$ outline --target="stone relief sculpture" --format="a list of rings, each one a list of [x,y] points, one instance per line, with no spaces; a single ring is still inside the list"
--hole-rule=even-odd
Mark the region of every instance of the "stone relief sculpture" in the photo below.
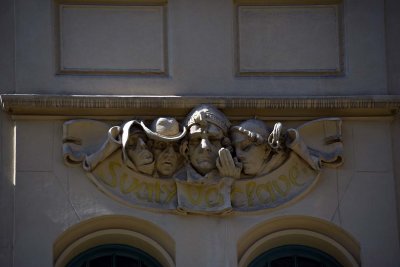
[[[221,172],[219,171],[222,167],[220,163],[221,161],[219,154],[226,150],[230,143],[228,136],[228,132],[230,125],[229,121],[222,112],[210,106],[203,105],[195,108],[187,117],[184,122],[184,126],[188,129],[188,134],[187,138],[182,144],[181,151],[186,159],[186,166],[177,177],[179,179],[195,183],[217,183],[221,178]]]
[[[233,124],[221,111],[210,105],[200,105],[192,110],[180,124],[175,118],[160,117],[155,120],[148,127],[144,121],[132,120],[116,126],[93,120],[77,120],[69,121],[64,124],[63,151],[65,162],[69,165],[81,165],[88,173],[90,178],[104,193],[117,200],[131,206],[150,208],[187,213],[222,214],[233,212],[247,212],[275,208],[294,200],[308,192],[318,180],[321,167],[336,167],[342,163],[341,120],[336,118],[328,118],[312,121],[295,128],[285,129],[282,123],[276,123],[270,128],[265,121],[251,119]]]
[[[142,121],[142,126],[146,133],[152,141],[151,142],[152,153],[153,153],[155,160],[155,176],[161,178],[169,178],[176,172],[183,162],[183,158],[179,151],[180,151],[180,142],[186,134],[186,128],[180,131],[178,123],[175,118],[157,118],[152,124],[150,129],[147,128]]]
[[[231,128],[231,134],[236,155],[241,163],[243,164],[243,176],[252,177],[266,174],[272,171],[282,164],[288,155],[283,150],[283,148],[280,143],[282,139],[279,132],[275,138],[269,131],[265,123],[259,120],[251,119]],[[271,142],[274,137],[275,145]],[[272,139],[269,141],[270,134]]]

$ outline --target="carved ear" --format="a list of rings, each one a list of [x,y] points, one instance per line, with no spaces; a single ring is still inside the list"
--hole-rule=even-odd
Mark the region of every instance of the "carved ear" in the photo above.
[[[188,159],[188,142],[189,141],[185,140],[181,142],[180,149],[180,153],[187,161]]]

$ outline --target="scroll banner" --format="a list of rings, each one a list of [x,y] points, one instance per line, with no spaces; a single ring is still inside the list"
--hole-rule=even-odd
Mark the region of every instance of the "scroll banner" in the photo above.
[[[231,187],[233,180],[232,178],[222,178],[220,182],[215,184],[208,184],[190,183],[183,181],[177,180],[178,210],[180,211],[196,213],[203,213],[208,214],[213,213],[220,214],[232,212],[231,199]]]
[[[233,213],[244,213],[275,209],[293,202],[306,195],[315,185],[319,178],[320,169],[324,167],[339,167],[343,162],[342,151],[341,122],[340,118],[323,118],[307,122],[296,128],[285,129],[285,134],[280,133],[283,128],[281,123],[275,124],[273,131],[266,140],[267,125],[263,122],[251,119],[230,128],[222,128],[229,124],[221,112],[210,106],[200,106],[187,115],[185,127],[189,127],[188,122],[199,120],[205,125],[209,124],[226,131],[233,143],[240,144],[246,140],[254,147],[258,147],[257,141],[274,149],[273,154],[267,161],[262,157],[267,151],[261,151],[262,146],[251,153],[246,152],[239,146],[229,155],[245,164],[247,159],[262,159],[260,173],[266,173],[257,176],[245,168],[239,170],[241,175],[235,175],[230,172],[222,171],[217,168],[231,168],[226,166],[203,170],[189,159],[184,167],[179,164],[178,157],[188,157],[190,148],[195,157],[201,158],[203,141],[191,144],[195,147],[184,145],[189,139],[181,139],[186,131],[174,118],[157,118],[149,128],[141,121],[133,120],[119,126],[112,126],[102,122],[85,119],[66,121],[63,126],[63,154],[65,163],[69,166],[82,166],[92,181],[99,189],[112,198],[126,205],[146,209],[176,213],[188,213],[218,215]],[[123,153],[128,147],[131,154],[140,156],[143,151],[152,156],[152,162],[146,170],[140,169],[134,161],[131,156],[123,157]],[[278,136],[277,140],[285,145],[276,149],[268,138],[274,135]],[[179,176],[179,172],[189,168],[198,179],[189,179],[190,175]],[[204,136],[206,146],[215,146],[209,140],[213,136]],[[161,130],[165,135],[171,128],[174,132],[161,138]],[[222,140],[214,147],[223,148]],[[218,155],[220,160],[227,156],[223,153]],[[219,177],[223,174],[232,177]],[[237,155],[240,151],[242,159]],[[171,166],[175,166],[173,170],[169,170]],[[224,147],[221,152],[227,151]],[[230,161],[225,158],[225,163]]]
[[[222,178],[219,183],[211,184],[190,183],[171,178],[165,179],[157,179],[134,171],[122,163],[122,152],[118,150],[98,166],[89,176],[94,183],[106,194],[118,201],[131,206],[156,209],[158,210],[205,214],[226,214],[232,212],[247,212],[271,209],[288,203],[302,196],[309,191],[318,180],[319,172],[313,169],[295,153],[291,152],[289,157],[281,167],[266,175],[249,179],[234,180],[230,178]]]
[[[233,210],[240,211],[254,211],[274,208],[290,202],[302,196],[311,189],[318,180],[320,172],[313,169],[295,153],[291,152],[289,157],[285,163],[279,168],[272,172],[264,176],[252,178],[247,180],[238,180],[233,184],[231,195]]]
[[[176,210],[177,206],[176,189],[175,180],[171,178],[169,179],[159,179],[136,172],[126,166],[122,161],[122,150],[118,150],[104,161],[98,165],[94,171],[89,176],[94,183],[105,193],[111,197],[127,205],[138,207],[143,207],[154,208],[162,210]]]

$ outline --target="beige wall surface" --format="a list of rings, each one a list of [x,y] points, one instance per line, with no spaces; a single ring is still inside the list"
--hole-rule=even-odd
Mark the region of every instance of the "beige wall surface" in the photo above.
[[[13,182],[14,178],[14,159],[13,154],[14,139],[13,134],[14,128],[14,124],[9,115],[2,112],[0,116],[0,181],[0,211],[2,215],[0,218],[0,265],[5,266],[12,266],[13,259],[12,252],[14,233],[14,186]],[[0,31],[1,35],[0,42],[0,93],[15,93],[15,33],[14,6],[12,0],[7,0],[0,3]]]
[[[386,50],[388,77],[388,90],[390,94],[396,95],[400,95],[400,53],[398,48],[400,44],[400,19],[398,15],[400,11],[400,2],[391,0],[386,2],[385,8],[386,18],[385,20],[386,24],[386,41],[387,45]],[[400,121],[398,117],[397,120],[393,122],[392,127],[393,152],[394,170],[396,182],[398,205],[398,214],[400,215],[400,177],[400,143],[397,137],[400,135]]]
[[[138,18],[126,18],[106,24],[95,15],[79,18],[89,20],[91,39],[81,39],[89,30],[74,24],[75,19],[67,18],[67,31],[60,32],[55,0],[4,0],[0,5],[0,94],[54,94],[198,96],[258,96],[266,98],[273,96],[332,96],[355,95],[360,96],[398,94],[400,89],[398,79],[398,37],[396,33],[398,18],[398,3],[394,0],[344,0],[341,8],[342,15],[328,13],[327,21],[323,12],[314,12],[310,6],[303,6],[299,14],[296,8],[284,6],[277,14],[283,14],[280,38],[264,46],[256,44],[256,52],[267,58],[272,55],[281,68],[289,70],[316,66],[329,69],[336,65],[340,54],[335,38],[342,38],[344,75],[325,77],[277,76],[245,77],[236,75],[238,56],[249,56],[249,62],[257,61],[257,70],[271,67],[271,62],[260,62],[252,49],[239,52],[237,11],[233,0],[169,0],[166,5],[153,7],[152,12],[145,14],[137,12]],[[25,267],[53,267],[53,246],[56,239],[71,227],[83,221],[103,215],[124,215],[143,219],[154,224],[170,236],[175,242],[173,258],[177,266],[218,266],[235,267],[238,263],[238,243],[253,227],[282,216],[293,215],[309,216],[331,222],[349,233],[361,246],[361,266],[398,266],[400,261],[399,232],[399,147],[398,136],[400,129],[398,116],[381,118],[346,118],[343,123],[344,165],[336,169],[323,169],[320,181],[312,191],[299,201],[284,208],[252,214],[222,216],[182,215],[167,214],[124,206],[99,191],[90,181],[82,169],[67,167],[62,158],[62,126],[64,119],[37,116],[33,118],[13,116],[2,111],[0,119],[0,212],[0,266]],[[260,32],[263,41],[279,33],[268,27],[252,32],[251,23],[271,22],[271,17],[260,19],[257,15],[270,13],[261,8],[247,17],[250,22],[242,29],[251,42]],[[58,50],[70,55],[67,66],[94,70],[93,74],[55,74],[59,68]],[[307,36],[287,26],[295,24],[296,15],[302,19],[301,29],[317,25]],[[120,42],[111,48],[116,61],[109,61],[107,57],[108,35],[114,35]],[[302,52],[297,63],[289,55],[296,55],[296,46],[282,47],[286,40],[297,40]],[[148,48],[145,43],[130,43],[141,36],[153,42]],[[129,28],[125,24],[146,21],[146,26]],[[333,33],[323,31],[334,28],[333,23],[342,21],[343,25]],[[94,49],[90,49],[93,39],[106,41]],[[61,47],[56,34],[60,34],[69,46]],[[146,71],[132,75],[120,72],[131,69]],[[96,73],[96,68],[110,70],[110,75]],[[322,42],[330,54],[318,57],[324,51],[318,42]],[[308,50],[307,44],[315,45],[318,53]],[[303,14],[308,12],[314,15],[315,22]],[[134,34],[125,40],[123,34],[130,31]],[[300,121],[292,120],[288,125],[300,125]],[[131,52],[132,61],[126,57],[126,50]],[[109,26],[95,31],[96,25]],[[106,13],[111,18],[117,13]],[[287,31],[292,34],[285,38]]]
[[[239,241],[249,229],[260,223],[285,215],[301,215],[319,218],[337,225],[350,233],[360,243],[362,266],[395,266],[400,261],[397,231],[395,190],[391,158],[390,123],[386,121],[345,121],[343,125],[343,136],[345,144],[345,164],[337,169],[324,169],[320,180],[315,189],[295,204],[272,212],[266,211],[255,214],[234,215],[218,217],[197,215],[181,215],[165,214],[128,207],[118,203],[98,190],[81,169],[68,167],[63,164],[61,153],[62,121],[34,121],[18,120],[16,129],[17,133],[17,162],[15,214],[15,266],[51,266],[53,259],[52,250],[53,242],[64,230],[84,220],[102,215],[126,215],[144,219],[155,224],[169,234],[175,241],[175,256],[176,266],[236,266],[238,257],[236,249]]]
[[[168,56],[169,73],[168,77],[128,76],[103,76],[55,75],[57,68],[56,58],[57,48],[55,31],[58,29],[52,1],[34,0],[28,2],[16,0],[16,35],[17,93],[80,94],[134,94],[157,95],[252,95],[256,96],[289,95],[343,95],[366,94],[387,94],[386,77],[384,29],[384,2],[379,0],[357,1],[358,0],[344,1],[343,8],[343,17],[344,61],[345,75],[337,77],[317,77],[313,78],[303,77],[271,77],[261,78],[235,77],[235,42],[237,42],[234,4],[232,0],[206,0],[202,1],[190,0],[170,0],[166,6],[166,33],[167,37],[166,52]],[[309,36],[287,38],[299,42],[299,51],[306,54],[299,58],[308,58],[315,66],[330,67],[335,56],[335,44],[330,45],[326,52],[334,54],[326,57],[327,62],[319,62],[314,57],[313,51],[304,50],[304,44],[316,42],[316,46],[327,46],[319,34],[314,35],[315,29],[310,28]],[[288,46],[289,51],[280,55],[280,62],[287,62],[287,68],[297,65],[288,55],[296,54],[296,46]],[[115,45],[114,55],[123,58],[119,53],[124,53],[129,47],[129,42],[122,42]],[[304,26],[321,24],[320,29],[324,30],[323,23],[334,18],[328,13],[328,19],[317,15],[315,23],[303,22]],[[81,41],[82,50],[86,51],[90,43]],[[84,33],[85,29],[77,27],[76,36]],[[295,25],[292,20],[297,18],[289,16],[287,25]],[[276,51],[266,51],[266,55],[280,53],[283,49]],[[123,32],[125,27],[123,23],[116,31]],[[279,25],[281,32],[291,31]],[[153,32],[148,32],[149,37],[157,35]],[[274,50],[274,44],[265,47]],[[154,51],[159,47],[158,43],[154,45]],[[96,36],[99,40],[107,36]],[[97,33],[107,33],[106,29]],[[329,38],[333,39],[330,34],[325,34]],[[276,40],[277,44],[283,40]]]

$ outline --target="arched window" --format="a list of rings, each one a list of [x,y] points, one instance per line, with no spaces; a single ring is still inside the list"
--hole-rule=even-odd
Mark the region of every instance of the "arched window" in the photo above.
[[[112,215],[104,215],[80,222],[66,230],[55,240],[53,247],[54,267],[120,267],[124,266],[135,267],[154,267],[152,266],[174,267],[175,243],[174,239],[158,227],[150,222],[130,216]]]
[[[136,248],[125,245],[113,244],[108,245],[103,245],[92,248],[80,254],[68,263],[66,267],[162,267],[162,265],[156,261],[153,257],[141,250]]]
[[[360,247],[358,241],[344,230],[331,222],[307,216],[300,216],[292,215],[279,217],[263,222],[255,226],[244,234],[242,238],[238,240],[238,267],[300,267],[304,266],[309,267],[335,267],[339,266],[352,267],[360,267]]]
[[[262,254],[252,261],[249,265],[249,267],[342,267],[334,258],[327,254],[317,249],[305,246],[295,245],[287,245],[274,248]]]

